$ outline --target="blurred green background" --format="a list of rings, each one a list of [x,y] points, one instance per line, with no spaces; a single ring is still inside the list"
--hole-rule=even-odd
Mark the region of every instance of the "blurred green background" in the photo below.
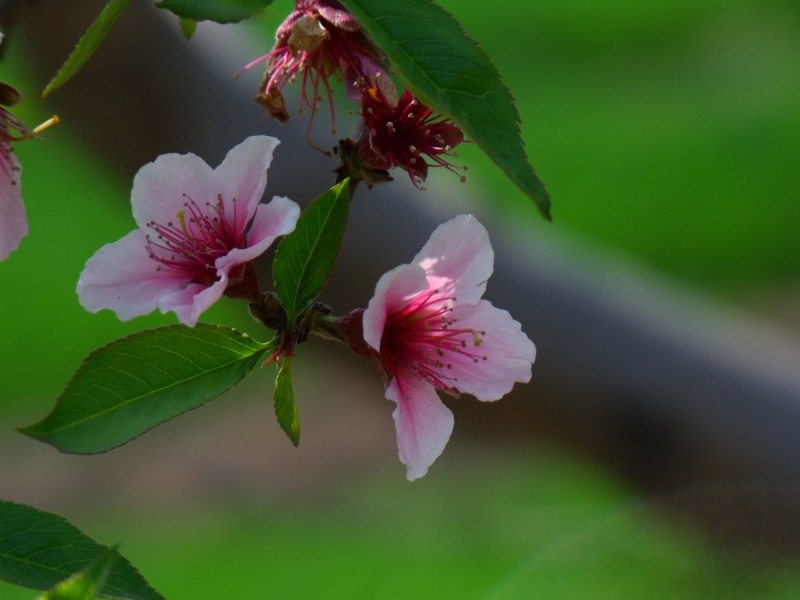
[[[508,0],[491,4],[442,1],[493,58],[517,99],[529,156],[553,195],[554,225],[541,224],[532,206],[473,145],[459,150],[473,186],[509,213],[568,236],[619,251],[648,266],[731,301],[751,305],[765,293],[800,298],[799,192],[800,186],[800,8],[794,0],[654,0],[644,3],[627,0]],[[717,548],[689,527],[675,529],[647,500],[608,473],[562,449],[519,447],[492,440],[479,448],[458,437],[425,480],[408,485],[390,452],[383,468],[332,478],[314,494],[205,501],[191,496],[158,509],[158,489],[151,490],[153,506],[137,507],[103,496],[94,502],[89,476],[83,503],[14,497],[14,481],[0,482],[0,495],[64,513],[91,535],[106,543],[121,540],[121,550],[167,598],[687,598],[795,598],[800,591],[800,575],[782,562]],[[18,144],[31,234],[0,268],[6,291],[0,297],[2,379],[0,383],[0,422],[6,430],[42,417],[87,352],[127,333],[174,320],[154,315],[123,325],[108,312],[90,316],[75,302],[74,285],[85,260],[102,244],[118,239],[133,226],[129,214],[120,210],[131,185],[103,167],[103,161],[80,146],[80,135],[67,121],[52,131],[51,140]],[[52,110],[28,88],[25,58],[14,45],[8,47],[0,78],[21,87],[28,97],[16,113],[30,126],[47,118]],[[32,450],[34,444],[10,432],[2,439],[3,465]],[[277,1],[262,19],[242,32],[272,31],[291,4]],[[226,301],[205,320],[247,327],[247,321]],[[225,407],[190,415],[194,427],[204,427],[204,419],[243,406],[228,398]],[[2,599],[32,598],[33,593],[0,584]],[[280,437],[265,405],[264,436]],[[265,389],[270,380],[256,373]]]

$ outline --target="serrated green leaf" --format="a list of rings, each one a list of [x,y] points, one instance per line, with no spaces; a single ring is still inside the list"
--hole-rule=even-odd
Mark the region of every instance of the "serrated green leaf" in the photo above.
[[[43,98],[62,86],[81,69],[98,48],[127,4],[129,0],[109,0],[97,18],[89,27],[80,39],[72,52],[56,74],[47,85],[42,94]]]
[[[492,61],[464,32],[454,17],[430,0],[341,0],[342,4],[358,19],[363,27],[389,59],[394,70],[404,78],[423,102],[451,116],[524,193],[533,199],[543,216],[550,219],[550,196],[528,160],[519,129],[520,119],[513,98]]]
[[[61,516],[9,501],[0,500],[0,578],[10,583],[34,589],[45,590],[53,587],[99,560],[104,563],[103,558],[111,549],[94,541]],[[103,597],[131,600],[164,600],[162,595],[155,591],[128,561],[114,552],[115,559],[111,565],[101,593]]]
[[[270,346],[255,341],[245,334],[222,326],[199,324],[193,328],[177,325],[144,331],[113,342],[89,355],[69,383],[50,414],[41,421],[19,431],[53,445],[63,452],[88,454],[103,452],[127,442],[162,422],[195,408],[223,393],[241,380],[257,363],[260,357]]]
[[[299,219],[293,232],[284,237],[276,251],[273,268],[275,289],[287,314],[288,327],[292,327],[298,314],[318,296],[333,270],[347,223],[349,210],[349,180],[345,180],[319,196],[308,206]]]
[[[276,379],[274,395],[274,404],[276,414],[279,424],[295,446],[299,445],[300,431],[299,418],[293,391],[293,386],[291,376],[291,357],[287,356],[282,359],[282,363],[278,372]]]
[[[187,40],[191,38],[195,32],[197,27],[197,21],[192,19],[184,18],[179,18],[179,25],[182,33]]]
[[[118,555],[117,551],[118,547],[115,543],[102,554],[79,572],[61,582],[37,598],[37,600],[94,600],[105,584]]]
[[[208,20],[220,23],[234,23],[250,18],[261,12],[272,3],[272,0],[162,0],[155,5],[160,8],[169,10],[180,17],[197,21]]]

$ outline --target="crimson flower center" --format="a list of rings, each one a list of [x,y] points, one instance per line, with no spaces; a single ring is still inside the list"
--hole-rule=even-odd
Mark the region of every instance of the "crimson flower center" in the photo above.
[[[476,364],[488,358],[478,351],[486,332],[458,326],[457,319],[452,316],[455,298],[441,296],[438,290],[429,290],[418,295],[403,308],[388,315],[381,340],[381,361],[390,375],[395,375],[399,367],[409,369],[438,389],[454,395],[458,393],[456,376],[451,373],[454,360],[464,357]]]
[[[246,242],[244,232],[236,230],[235,223],[236,198],[232,199],[234,209],[232,221],[225,213],[225,202],[221,195],[217,197],[217,202],[213,204],[209,202],[202,208],[186,194],[182,195],[186,199],[181,210],[176,213],[176,221],[170,221],[165,224],[152,221],[146,224],[153,232],[146,235],[147,243],[146,249],[151,259],[158,263],[156,270],[167,269],[191,278],[194,283],[210,284],[218,279],[215,264],[216,259],[227,254],[233,248],[244,248]]]

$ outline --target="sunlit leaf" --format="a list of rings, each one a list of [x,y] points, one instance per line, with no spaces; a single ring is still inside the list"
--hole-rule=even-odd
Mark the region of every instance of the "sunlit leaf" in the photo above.
[[[131,600],[163,600],[162,595],[152,589],[135,568],[125,559],[117,554],[115,549],[104,546],[91,539],[62,517],[55,514],[35,509],[29,506],[0,500],[0,578],[10,583],[39,590],[46,590],[72,579],[78,573],[85,569],[98,586],[102,585],[101,597]],[[44,595],[49,600],[84,600],[85,596]],[[108,571],[104,583],[100,581],[106,568]],[[74,587],[75,593],[80,592],[80,587]]]
[[[179,18],[179,24],[181,31],[186,39],[190,39],[193,35],[196,30],[197,25],[197,21],[192,19],[184,18]]]
[[[255,16],[271,4],[273,0],[162,0],[155,5],[159,8],[167,9],[183,19],[190,19],[195,21],[208,20],[220,23],[229,23],[238,22]]]
[[[221,394],[236,384],[252,369],[268,347],[235,330],[215,325],[199,324],[193,328],[177,325],[144,331],[113,342],[89,355],[71,380],[50,414],[41,421],[20,430],[25,434],[53,445],[63,452],[76,453],[99,453],[123,444],[162,422],[197,407]]]
[[[80,571],[55,586],[40,596],[36,600],[94,600],[103,589],[112,567],[118,556],[116,544],[109,548],[101,555]]]
[[[81,69],[98,48],[127,4],[129,0],[109,0],[97,18],[90,26],[78,42],[76,46],[65,62],[43,91],[42,96],[46,96],[63,85]]]
[[[299,443],[300,433],[299,417],[296,406],[291,375],[291,357],[287,356],[282,359],[282,363],[278,372],[275,385],[274,398],[275,412],[281,427],[296,447]]]
[[[317,297],[333,270],[347,223],[349,208],[349,181],[345,180],[324,193],[309,205],[298,220],[295,230],[283,238],[276,251],[273,269],[275,289],[286,312],[289,329],[293,325],[297,315]]]
[[[467,36],[454,18],[431,0],[341,0],[342,4],[358,19],[364,28],[389,59],[392,67],[413,89],[423,102],[451,116],[525,194],[534,200],[542,215],[549,219],[551,198],[528,160],[519,129],[520,119],[512,96],[490,58],[474,41]]]

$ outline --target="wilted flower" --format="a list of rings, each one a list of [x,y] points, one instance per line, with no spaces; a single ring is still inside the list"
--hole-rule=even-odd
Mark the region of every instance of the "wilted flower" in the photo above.
[[[20,179],[21,173],[21,165],[11,145],[12,142],[18,142],[34,136],[47,127],[59,121],[55,116],[31,131],[3,106],[12,106],[20,100],[21,96],[15,88],[5,83],[0,83],[0,260],[4,260],[18,247],[21,240],[28,232],[28,224],[24,205],[22,200]]]
[[[461,129],[444,116],[435,114],[431,109],[420,102],[406,89],[397,101],[386,95],[381,86],[362,89],[361,101],[364,130],[358,141],[358,160],[361,166],[371,170],[386,170],[398,167],[406,170],[415,186],[419,187],[427,177],[429,167],[443,167],[465,179],[459,171],[467,168],[455,165],[447,159],[454,156],[452,149],[465,140]]]
[[[403,265],[383,275],[366,310],[353,312],[340,319],[340,335],[355,350],[370,357],[378,364],[386,381],[386,398],[397,404],[394,414],[400,459],[406,466],[409,481],[423,476],[447,443],[453,427],[453,415],[437,396],[437,390],[455,396],[463,391],[483,401],[497,400],[509,392],[516,382],[529,382],[536,352],[534,345],[508,313],[481,299],[493,267],[493,252],[485,228],[470,215],[462,215],[438,227],[411,264]],[[363,340],[359,341],[358,334],[363,332]]]
[[[269,63],[256,100],[271,114],[283,123],[289,118],[281,90],[286,83],[302,77],[301,107],[308,107],[315,115],[323,90],[327,95],[332,117],[334,113],[330,78],[335,77],[343,79],[352,98],[357,101],[358,93],[355,87],[357,82],[374,82],[380,74],[389,79],[385,74],[385,61],[381,52],[363,32],[357,20],[334,0],[297,0],[296,8],[279,27],[276,33],[276,42],[271,52],[247,65],[246,70],[264,61]]]
[[[293,231],[300,212],[299,206],[287,198],[275,197],[268,204],[260,204],[267,180],[266,173],[279,140],[266,136],[252,136],[232,149],[219,167],[213,169],[194,154],[167,154],[142,167],[134,178],[132,193],[132,209],[138,228],[116,242],[103,246],[87,263],[79,279],[77,290],[81,304],[92,313],[106,308],[114,311],[122,321],[160,309],[162,313],[174,311],[182,323],[194,327],[200,315],[223,295],[256,299],[258,292],[251,261],[263,253],[277,237]]]

